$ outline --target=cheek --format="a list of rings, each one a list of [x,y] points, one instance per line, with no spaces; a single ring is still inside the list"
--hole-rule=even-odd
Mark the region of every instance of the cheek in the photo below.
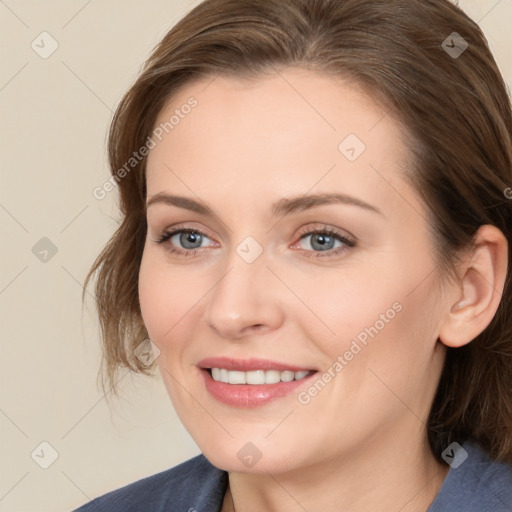
[[[322,344],[325,352],[334,355],[338,355],[349,349],[351,340],[358,339],[363,343],[375,332],[375,328],[380,332],[400,314],[402,297],[397,288],[397,283],[390,283],[389,273],[378,273],[354,267],[348,268],[332,269],[319,273],[315,277],[303,276],[301,281],[294,279],[294,289],[304,302],[300,307],[293,306],[297,313],[295,319],[303,322],[303,326],[307,325],[311,339],[322,339]],[[298,301],[290,296],[290,304]]]
[[[168,269],[164,261],[152,250],[145,249],[140,267],[138,289],[140,306],[143,319],[151,339],[158,343],[164,339],[185,316],[200,296],[200,291],[197,290],[198,282],[194,281],[193,286],[188,279],[180,278],[180,269]]]
[[[356,301],[346,306],[351,309],[347,312],[349,320],[346,336],[341,337],[337,354],[342,355],[344,368],[337,384],[349,397],[353,405],[371,420],[372,414],[384,416],[390,411],[403,412],[403,403],[408,404],[422,418],[426,413],[425,408],[438,376],[437,372],[442,361],[440,357],[434,355],[436,347],[436,287],[432,280],[426,280],[412,292],[414,285],[421,280],[414,274],[403,276],[400,281],[382,283],[382,288],[366,301]],[[372,411],[366,411],[363,405],[372,402]]]
[[[303,307],[301,325],[308,333],[308,338],[322,344],[322,351],[327,354],[332,362],[345,353],[350,361],[355,360],[374,359],[380,365],[386,362],[391,369],[412,359],[419,364],[428,358],[436,339],[437,320],[435,313],[437,296],[437,289],[432,276],[427,277],[432,268],[431,261],[420,257],[400,259],[399,255],[390,255],[388,263],[382,259],[380,267],[366,265],[341,268],[337,278],[335,271],[320,273],[313,279],[309,276],[303,276],[301,281],[295,280],[297,295],[303,298],[311,313]]]
[[[138,293],[140,306],[143,319],[151,339],[155,340],[159,337],[155,334],[162,329],[162,325],[166,317],[162,314],[164,309],[165,299],[164,289],[160,275],[159,267],[151,264],[151,259],[145,249],[144,251],[139,272],[138,289]]]

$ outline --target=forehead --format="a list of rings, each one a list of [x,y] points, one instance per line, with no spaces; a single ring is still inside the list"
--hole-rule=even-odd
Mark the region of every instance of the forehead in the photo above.
[[[239,193],[270,193],[280,191],[290,193],[305,193],[315,185],[323,189],[340,188],[371,195],[383,188],[383,176],[394,182],[406,159],[406,154],[401,127],[383,108],[353,83],[297,68],[288,68],[256,79],[244,79],[224,76],[206,77],[186,85],[178,92],[158,115],[154,128],[167,126],[150,152],[147,169],[148,195],[170,188],[190,193],[186,184],[195,194],[224,197],[227,187],[238,188]]]
[[[286,128],[282,136],[302,128],[313,136],[313,130],[319,136],[331,136],[335,140],[347,130],[357,131],[361,138],[369,138],[366,132],[370,132],[386,115],[386,110],[382,107],[356,83],[298,68],[287,68],[255,78],[246,78],[234,76],[207,76],[183,86],[159,113],[155,126],[164,125],[174,113],[184,108],[188,111],[186,104],[193,96],[197,101],[197,106],[178,125],[173,126],[172,131],[175,136],[190,134],[199,122],[205,128],[222,128],[226,130],[231,126],[236,126],[236,132],[242,137],[248,133],[260,140],[277,129]],[[393,123],[388,116],[387,128]],[[214,133],[218,138],[220,134],[216,129]],[[393,131],[398,131],[397,125]]]

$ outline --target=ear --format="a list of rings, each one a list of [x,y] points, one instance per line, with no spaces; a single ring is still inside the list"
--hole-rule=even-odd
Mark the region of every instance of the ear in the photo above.
[[[445,345],[451,347],[460,347],[467,344],[477,337],[489,325],[497,310],[502,296],[507,272],[508,252],[508,243],[502,232],[493,225],[485,225],[480,227],[474,238],[474,247],[469,253],[459,272],[460,279],[455,283],[456,289],[451,300],[447,304],[448,310],[440,329],[439,340]]]

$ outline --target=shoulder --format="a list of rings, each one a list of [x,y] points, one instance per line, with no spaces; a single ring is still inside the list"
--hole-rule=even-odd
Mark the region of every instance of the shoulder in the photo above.
[[[492,460],[484,450],[475,441],[465,441],[458,455],[462,455],[459,460],[460,464],[453,464],[437,496],[427,512],[446,512],[456,510],[467,512],[512,512],[512,465]]]
[[[175,467],[142,479],[116,490],[110,492],[93,500],[73,512],[97,512],[101,510],[112,512],[126,512],[148,510],[159,512],[178,510],[188,511],[197,509],[202,511],[217,510],[222,502],[227,484],[227,473],[213,466],[202,454]]]

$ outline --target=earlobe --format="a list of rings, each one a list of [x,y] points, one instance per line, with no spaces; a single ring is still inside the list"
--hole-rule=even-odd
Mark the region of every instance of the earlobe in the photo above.
[[[477,337],[489,325],[497,311],[503,291],[507,272],[508,250],[508,244],[502,232],[494,226],[485,225],[480,227],[475,236],[475,243],[472,250],[461,269],[461,280],[453,285],[457,287],[455,302],[448,302],[448,311],[439,332],[439,340],[447,346],[457,348],[467,344]]]

